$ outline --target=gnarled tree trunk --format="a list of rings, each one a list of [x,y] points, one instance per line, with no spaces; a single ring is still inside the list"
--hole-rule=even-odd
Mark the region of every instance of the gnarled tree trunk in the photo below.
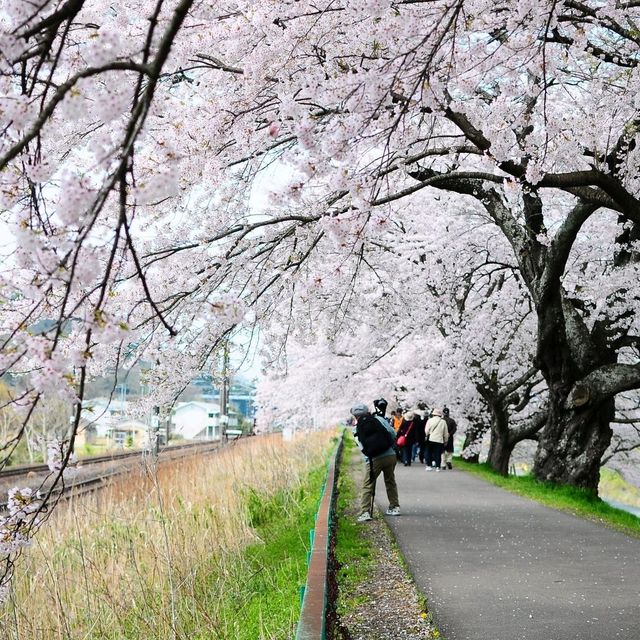
[[[610,397],[600,402],[577,406],[573,405],[571,397],[552,391],[547,423],[541,435],[535,459],[534,474],[536,478],[557,483],[568,484],[597,492],[600,476],[600,465],[602,456],[610,444],[612,432],[610,424],[615,412],[614,398]]]
[[[491,436],[490,445],[487,462],[494,470],[503,475],[508,475],[508,469],[511,455],[515,443],[511,443],[508,420],[509,420],[507,408],[499,400],[495,399],[489,398],[492,417],[491,424]]]
[[[487,461],[493,469],[502,475],[507,476],[508,474],[510,459],[516,443],[511,441],[509,437],[499,436],[495,436],[492,429],[491,442]]]
[[[547,381],[549,389],[549,410],[546,424],[541,434],[532,472],[538,479],[577,486],[597,493],[601,458],[610,443],[612,433],[610,424],[615,412],[614,400],[625,366],[616,364],[617,354],[608,347],[605,335],[597,322],[590,331],[573,305],[561,292],[546,301],[546,306],[539,309],[538,364]]]

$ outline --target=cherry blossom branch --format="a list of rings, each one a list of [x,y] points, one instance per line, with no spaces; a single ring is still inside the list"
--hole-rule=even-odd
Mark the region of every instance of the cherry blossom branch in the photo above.
[[[144,74],[149,72],[148,68],[133,62],[120,62],[116,61],[99,67],[92,67],[79,72],[67,81],[59,86],[46,106],[41,110],[40,114],[30,128],[4,155],[0,156],[0,170],[4,169],[10,161],[19,155],[28,144],[32,140],[39,134],[42,128],[51,117],[56,107],[80,79],[90,77],[112,70],[133,71]]]

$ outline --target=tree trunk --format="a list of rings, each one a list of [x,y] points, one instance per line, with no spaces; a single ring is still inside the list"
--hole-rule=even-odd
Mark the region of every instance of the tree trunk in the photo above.
[[[511,441],[509,434],[503,434],[495,433],[492,428],[491,441],[487,462],[494,470],[504,476],[508,475],[509,464],[513,449],[516,443]]]
[[[616,353],[607,347],[605,336],[596,324],[590,332],[570,302],[558,295],[544,310],[539,309],[539,341],[537,359],[549,388],[549,410],[546,424],[541,433],[532,471],[537,479],[581,487],[597,493],[601,458],[610,443],[612,433],[609,424],[615,413],[615,393],[604,393],[596,386],[584,383],[590,374],[602,367],[616,365]]]
[[[552,392],[547,423],[541,435],[534,462],[533,473],[537,479],[576,486],[597,493],[600,476],[601,458],[610,444],[612,432],[610,427],[615,411],[615,403],[613,398],[609,398],[599,404],[579,406],[572,406],[575,402],[563,394]]]
[[[509,443],[509,432],[508,415],[504,407],[496,397],[492,397],[491,392],[485,396],[491,410],[491,414],[490,445],[487,462],[494,470],[503,475],[507,475],[509,462],[513,447]]]

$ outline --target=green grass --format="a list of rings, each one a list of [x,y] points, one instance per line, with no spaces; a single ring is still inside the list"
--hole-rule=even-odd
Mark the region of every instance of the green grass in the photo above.
[[[245,502],[250,521],[259,541],[233,553],[213,556],[206,562],[194,568],[192,576],[182,576],[182,585],[178,590],[176,607],[179,636],[196,640],[286,640],[293,637],[300,613],[300,587],[306,583],[309,532],[314,526],[318,502],[327,468],[323,466],[310,473],[304,483],[293,490],[281,491],[268,498],[254,490],[247,491]],[[99,638],[139,638],[142,629],[153,628],[153,623],[145,618],[145,608],[136,606],[127,611],[114,635],[104,635],[104,629],[98,634]],[[159,601],[162,596],[156,593],[152,595],[153,603],[149,610],[169,613],[167,604]]]
[[[357,524],[353,513],[349,512],[349,507],[357,497],[357,489],[349,470],[354,450],[357,448],[354,439],[350,437],[345,437],[343,454],[338,483],[337,518],[337,527],[335,553],[339,568],[338,574],[339,594],[337,606],[337,612],[340,617],[365,600],[362,596],[356,596],[356,587],[367,579],[373,560],[370,549],[361,532],[362,525]]]
[[[632,514],[613,507],[588,491],[579,488],[539,481],[530,476],[514,476],[504,477],[497,473],[486,464],[474,464],[468,463],[459,458],[455,462],[456,468],[469,472],[486,480],[499,487],[534,500],[547,506],[571,513],[584,518],[602,523],[613,527],[635,537],[640,537],[640,519]]]
[[[331,449],[329,433],[317,433],[302,442],[285,443],[278,436],[248,440],[212,459],[193,459],[161,469],[157,476],[134,474],[102,495],[100,502],[78,502],[54,514],[53,524],[40,531],[39,543],[25,554],[6,606],[0,607],[0,637],[80,640],[123,640],[143,638],[154,640],[289,640],[293,635],[300,614],[300,587],[306,583],[309,544]],[[34,618],[29,611],[43,612]]]
[[[281,492],[268,501],[261,500],[259,494],[252,492],[248,499],[248,506],[251,522],[262,542],[248,546],[225,577],[222,595],[216,588],[217,574],[205,590],[218,599],[217,616],[220,629],[219,637],[240,640],[254,640],[258,638],[290,638],[294,632],[300,612],[300,586],[305,585],[307,572],[307,553],[309,549],[309,532],[314,526],[318,502],[326,471],[324,467],[314,471],[303,485],[294,492]],[[218,636],[212,634],[201,637],[213,638]]]

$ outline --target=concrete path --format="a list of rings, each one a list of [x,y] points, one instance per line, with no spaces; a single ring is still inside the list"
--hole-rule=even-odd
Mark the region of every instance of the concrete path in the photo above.
[[[545,507],[526,499],[509,493],[461,471],[426,472],[421,465],[396,468],[403,516],[387,518],[419,587],[428,598],[430,608],[445,640],[640,640],[640,539],[631,538],[602,526]],[[386,509],[387,501],[381,478],[376,488],[379,507]]]

